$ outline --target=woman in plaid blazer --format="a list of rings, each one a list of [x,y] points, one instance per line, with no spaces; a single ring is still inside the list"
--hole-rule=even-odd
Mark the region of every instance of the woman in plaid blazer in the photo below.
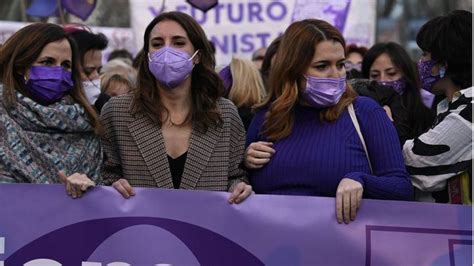
[[[137,89],[131,94],[112,98],[104,107],[101,117],[104,128],[102,141],[106,156],[102,174],[104,184],[113,186],[126,198],[134,195],[133,187],[148,187],[194,189],[232,192],[228,203],[240,203],[252,193],[252,187],[248,185],[245,173],[240,167],[244,151],[245,133],[243,125],[236,108],[230,101],[221,97],[223,89],[222,81],[214,71],[215,61],[204,31],[193,18],[183,13],[169,12],[157,16],[145,30],[143,51],[139,68]]]

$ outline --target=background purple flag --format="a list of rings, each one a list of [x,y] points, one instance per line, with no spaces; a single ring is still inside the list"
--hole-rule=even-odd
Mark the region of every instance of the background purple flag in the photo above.
[[[214,7],[218,4],[218,0],[186,0],[186,2],[187,2],[194,7],[204,12],[206,12]]]
[[[31,16],[39,17],[43,17],[58,16],[58,12],[57,1],[55,0],[33,0],[30,5],[26,10],[26,13]]]
[[[80,18],[85,21],[92,13],[95,8],[97,0],[61,0],[61,5],[67,12],[76,16]],[[26,11],[27,15],[41,17],[58,16],[59,14],[59,10],[57,4],[57,0],[33,0],[30,5]]]
[[[345,28],[350,7],[352,0],[340,0],[336,1],[318,0],[295,0],[295,4],[292,17],[292,21],[302,20],[309,18],[315,18],[324,20],[328,22],[334,26],[343,34]]]
[[[65,9],[70,13],[77,16],[83,20],[85,21],[92,13],[95,8],[97,0],[61,0],[61,4],[64,9]]]

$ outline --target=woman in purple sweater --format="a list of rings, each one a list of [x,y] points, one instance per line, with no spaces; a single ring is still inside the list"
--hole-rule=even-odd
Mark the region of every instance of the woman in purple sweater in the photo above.
[[[307,19],[292,24],[285,32],[270,75],[269,95],[256,114],[248,130],[245,164],[250,171],[250,180],[256,193],[336,197],[336,214],[338,223],[348,223],[354,219],[362,198],[401,200],[412,200],[413,194],[412,187],[404,165],[397,133],[383,108],[369,98],[357,96],[355,92],[346,82],[344,39],[337,29],[324,21],[313,19]],[[355,110],[353,118],[349,110]],[[355,127],[360,127],[359,134]]]

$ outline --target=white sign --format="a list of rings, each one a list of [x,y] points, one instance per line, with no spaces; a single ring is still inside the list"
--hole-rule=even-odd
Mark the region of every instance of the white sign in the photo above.
[[[309,18],[316,18],[325,20],[335,26],[343,33],[347,44],[353,43],[369,47],[373,45],[375,40],[376,0],[252,0],[219,0],[218,5],[205,13],[193,7],[184,0],[130,0],[130,13],[132,28],[92,27],[93,32],[103,32],[109,39],[109,45],[104,54],[104,61],[112,50],[119,49],[126,49],[135,54],[143,47],[143,35],[147,26],[160,12],[179,11],[191,15],[204,29],[209,40],[213,42],[216,47],[216,58],[218,65],[228,64],[233,56],[250,59],[252,53],[259,48],[268,46],[275,38],[282,34],[293,21]],[[0,42],[2,43],[17,30],[27,24],[23,23],[0,21]],[[165,3],[164,10],[162,10],[163,1]]]
[[[227,64],[235,56],[250,58],[252,52],[262,47],[266,47],[288,27],[292,21],[308,18],[316,18],[326,20],[340,29],[345,37],[348,44],[353,43],[370,47],[374,42],[375,34],[376,0],[258,0],[220,0],[217,6],[205,13],[193,7],[184,0],[166,0],[163,12],[172,11],[179,11],[191,15],[204,29],[208,37],[216,47],[216,56],[218,64]],[[132,28],[136,38],[135,42],[137,47],[142,47],[144,32],[147,26],[155,16],[159,15],[162,10],[163,0],[130,0]]]

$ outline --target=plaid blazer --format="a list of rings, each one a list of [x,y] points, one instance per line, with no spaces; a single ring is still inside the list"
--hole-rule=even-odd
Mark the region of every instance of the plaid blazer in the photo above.
[[[145,187],[173,188],[171,174],[163,137],[159,126],[151,121],[145,114],[132,110],[132,103],[133,95],[122,95],[124,96],[113,97],[104,107],[101,113],[101,120],[104,127],[104,133],[102,137],[102,143],[106,156],[102,170],[103,184],[109,185],[121,178],[127,179],[132,186]],[[223,121],[222,125],[218,127],[214,126],[209,128],[205,134],[193,128],[181,182],[180,188],[185,189],[224,191],[230,191],[233,185],[242,181],[248,182],[244,171],[240,166],[243,159],[245,140],[245,130],[236,108],[231,101],[223,98],[218,100],[218,105]]]

